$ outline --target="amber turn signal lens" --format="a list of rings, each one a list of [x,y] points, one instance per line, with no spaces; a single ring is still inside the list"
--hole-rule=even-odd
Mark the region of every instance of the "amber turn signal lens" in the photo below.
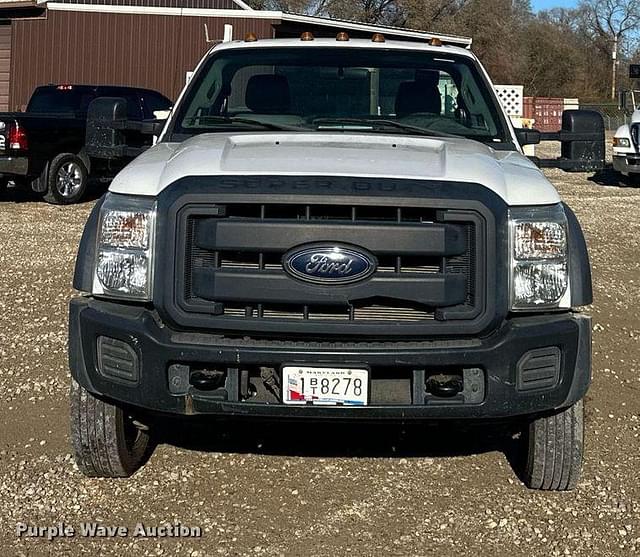
[[[443,45],[442,41],[438,38],[435,38],[435,37],[430,40],[430,45],[433,46],[441,46]]]
[[[372,42],[382,43],[385,42],[385,38],[383,34],[379,33],[375,33],[372,37]]]
[[[349,37],[348,33],[344,32],[339,32],[336,36],[336,41],[349,41]]]
[[[251,32],[245,34],[244,41],[247,42],[253,42],[257,41],[257,37],[255,33]]]
[[[307,31],[308,32],[303,32],[300,37],[300,40],[303,41],[313,41],[314,39],[314,37],[312,33]]]

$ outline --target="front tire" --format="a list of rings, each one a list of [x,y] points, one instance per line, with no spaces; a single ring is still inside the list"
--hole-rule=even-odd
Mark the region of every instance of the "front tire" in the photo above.
[[[572,406],[555,414],[535,419],[529,425],[528,431],[524,437],[524,449],[526,453],[526,461],[523,480],[528,487],[534,489],[552,491],[565,491],[574,489],[577,485],[582,470],[584,437],[584,404],[582,400]]]
[[[88,171],[86,165],[80,157],[71,153],[64,153],[56,156],[50,163],[45,171],[47,174],[47,185],[43,198],[46,202],[54,204],[71,204],[79,202],[86,191],[88,183]]]
[[[619,182],[620,187],[635,187],[640,186],[640,174],[634,173],[635,174],[624,175],[620,175]]]
[[[135,473],[146,461],[152,451],[149,432],[138,427],[132,418],[123,408],[101,400],[72,380],[70,397],[71,415],[71,435],[75,459],[79,469],[85,476],[109,478],[128,477]]]

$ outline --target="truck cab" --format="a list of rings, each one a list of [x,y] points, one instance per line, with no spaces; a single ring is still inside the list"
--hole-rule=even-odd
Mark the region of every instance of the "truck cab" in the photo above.
[[[276,420],[458,420],[469,425],[505,420],[522,432],[523,479],[531,488],[565,490],[577,485],[583,448],[583,399],[591,378],[591,323],[578,309],[592,302],[590,267],[584,238],[576,217],[538,167],[522,153],[519,138],[496,97],[490,79],[473,52],[435,38],[427,43],[388,42],[381,35],[355,40],[341,32],[335,39],[316,39],[308,32],[299,39],[247,40],[219,44],[205,56],[178,101],[157,142],[120,172],[89,218],[79,250],[73,286],[81,293],[70,305],[70,362],[72,377],[72,433],[79,468],[89,476],[129,476],[142,465],[153,435],[154,416],[237,416]],[[123,113],[121,99],[101,99],[109,114]],[[118,142],[117,125],[107,141]]]

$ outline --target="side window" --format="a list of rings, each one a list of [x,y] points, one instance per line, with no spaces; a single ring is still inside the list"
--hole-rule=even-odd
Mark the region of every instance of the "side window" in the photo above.
[[[442,114],[447,117],[453,118],[455,116],[458,105],[458,101],[459,91],[453,78],[449,74],[441,72],[438,86],[440,91],[441,97],[443,101],[442,106]]]
[[[135,93],[127,93],[122,95],[127,101],[127,115],[129,119],[136,120],[141,120],[145,118],[143,114],[139,96]]]
[[[226,100],[229,93],[222,92],[223,74],[226,64],[223,60],[218,59],[211,66],[209,70],[194,81],[192,79],[190,87],[194,88],[191,93],[188,107],[184,110],[183,117],[182,127],[186,129],[203,125],[202,122],[202,117],[209,115],[219,115],[222,111],[222,107]]]
[[[161,94],[149,91],[146,91],[141,94],[142,101],[144,108],[144,117],[150,119],[154,118],[154,111],[165,111],[170,109],[172,105],[172,102]]]
[[[489,107],[483,96],[482,91],[480,90],[476,81],[470,74],[467,67],[462,71],[461,94],[461,98],[466,107],[469,112],[468,123],[469,128],[486,131],[491,134],[495,134],[497,132],[494,121],[489,110]]]
[[[124,98],[127,102],[127,117],[132,120],[141,120],[144,118],[142,110],[141,103],[139,96],[136,92],[118,87],[101,87],[97,90],[96,97],[119,97]]]

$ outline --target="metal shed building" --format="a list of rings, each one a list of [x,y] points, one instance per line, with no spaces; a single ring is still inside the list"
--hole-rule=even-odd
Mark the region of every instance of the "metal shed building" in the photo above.
[[[339,30],[346,30],[353,36],[368,36],[378,31],[389,37],[423,41],[439,35],[391,27],[381,27],[288,13],[253,10],[241,0],[0,0],[0,111],[23,109],[36,86],[49,83],[75,83],[128,85],[156,89],[174,100],[184,84],[186,72],[192,69],[210,45],[206,41],[205,24],[210,40],[222,40],[225,24],[232,24],[234,38],[241,38],[249,31],[261,38],[298,36],[303,30],[311,30],[318,36],[334,36]],[[471,40],[459,37],[441,37],[462,46],[469,46]]]

